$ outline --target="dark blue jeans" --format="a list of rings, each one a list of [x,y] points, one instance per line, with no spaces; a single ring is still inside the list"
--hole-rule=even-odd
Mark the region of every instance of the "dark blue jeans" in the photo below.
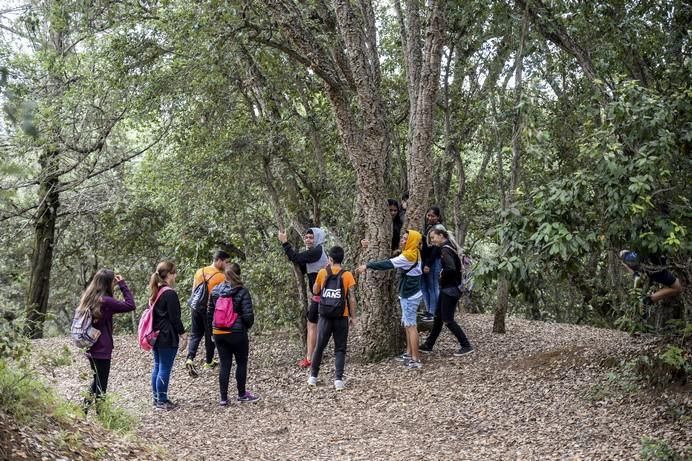
[[[154,365],[152,373],[152,384],[153,398],[155,402],[164,402],[168,401],[168,391],[170,375],[177,352],[177,347],[166,347],[158,348],[154,347],[153,351],[154,357]]]
[[[441,270],[441,261],[438,257],[434,262],[430,268],[430,270],[427,274],[423,273],[421,280],[421,290],[423,293],[423,299],[427,312],[433,315],[435,315],[438,309],[440,289],[439,281]]]

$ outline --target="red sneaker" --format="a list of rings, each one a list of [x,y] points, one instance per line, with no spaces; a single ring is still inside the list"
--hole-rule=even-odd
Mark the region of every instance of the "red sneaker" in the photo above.
[[[298,362],[298,366],[301,368],[307,368],[311,366],[311,362],[309,359],[305,358]]]

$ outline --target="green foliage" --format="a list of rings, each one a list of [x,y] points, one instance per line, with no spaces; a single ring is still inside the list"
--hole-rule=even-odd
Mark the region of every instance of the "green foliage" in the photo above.
[[[351,247],[365,231],[354,196],[359,185],[339,139],[329,95],[315,72],[258,40],[278,38],[267,4],[251,1],[241,15],[234,4],[213,3],[201,10],[188,2],[173,1],[153,6],[114,2],[99,6],[72,1],[33,4],[18,21],[38,51],[30,53],[2,42],[2,66],[12,73],[0,79],[11,117],[20,124],[29,113],[38,132],[36,140],[13,128],[2,134],[0,201],[0,302],[15,313],[23,308],[35,222],[31,207],[40,202],[35,183],[52,170],[41,170],[37,161],[45,145],[61,148],[54,167],[63,171],[47,334],[64,334],[81,291],[100,267],[115,267],[126,277],[141,308],[145,305],[147,281],[158,259],[173,258],[179,266],[178,291],[186,299],[195,269],[207,264],[215,247],[236,247],[246,281],[255,299],[259,329],[296,324],[301,312],[290,267],[275,238],[279,227],[305,226],[319,221],[335,241]],[[449,63],[449,87],[438,92],[434,137],[432,183],[448,225],[467,232],[466,248],[478,262],[476,296],[489,306],[494,304],[494,284],[501,276],[511,282],[511,312],[537,319],[615,326],[631,331],[645,331],[635,293],[629,291],[613,255],[625,245],[646,254],[666,254],[684,280],[690,257],[692,101],[689,79],[692,63],[683,53],[689,46],[685,15],[673,2],[630,5],[596,3],[593,8],[574,9],[570,2],[556,1],[533,22],[555,18],[591,59],[597,77],[592,81],[569,52],[541,36],[541,24],[532,24],[527,38],[522,99],[520,182],[505,210],[499,208],[499,182],[507,189],[516,101],[512,82],[521,15],[506,2],[460,2],[447,4],[448,33],[442,70]],[[386,4],[376,2],[381,79],[379,91],[387,106],[391,141],[386,182],[388,195],[398,196],[407,188],[407,75],[398,21]],[[334,19],[314,3],[298,3],[301,19],[318,31]],[[78,149],[96,141],[101,128],[118,119],[102,149],[86,155]],[[130,316],[115,316],[116,331],[133,332]],[[69,50],[61,53],[45,33],[58,34]],[[144,150],[144,154],[109,169],[110,162]],[[330,30],[315,37],[324,43],[338,39]]]
[[[676,452],[669,445],[665,440],[656,439],[651,437],[643,437],[641,440],[641,448],[640,455],[643,461],[681,461],[684,459],[682,455]]]
[[[643,381],[652,386],[660,387],[675,383],[684,384],[688,381],[689,377],[692,372],[692,361],[686,351],[676,346],[670,345],[662,351],[659,350],[649,354],[644,354],[635,359],[633,362],[637,374]]]
[[[118,433],[123,434],[131,433],[137,424],[137,418],[119,406],[118,399],[114,393],[107,393],[104,398],[97,399],[95,403],[95,411],[98,419],[105,428]]]
[[[589,388],[586,393],[586,398],[593,401],[600,401],[608,399],[616,399],[632,393],[639,389],[638,378],[635,371],[635,365],[631,362],[620,363],[613,371],[608,372],[604,381]]]
[[[30,342],[25,336],[21,334],[22,327],[20,322],[14,322],[0,315],[0,360],[9,360],[19,362],[26,358],[30,349]]]
[[[55,369],[61,367],[70,366],[73,362],[72,354],[66,344],[58,351],[41,350],[37,356],[33,358],[33,362],[38,364],[54,377],[55,375]]]

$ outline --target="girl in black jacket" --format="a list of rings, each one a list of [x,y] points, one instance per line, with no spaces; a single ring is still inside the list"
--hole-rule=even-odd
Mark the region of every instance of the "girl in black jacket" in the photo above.
[[[227,264],[225,271],[225,281],[214,288],[210,295],[210,305],[208,311],[208,321],[212,328],[213,337],[219,354],[220,364],[219,376],[220,396],[220,405],[225,407],[228,403],[228,390],[230,373],[234,356],[236,361],[236,378],[239,402],[253,402],[259,400],[258,396],[246,390],[247,366],[249,351],[249,344],[248,331],[254,323],[254,317],[252,299],[249,292],[243,285],[240,267],[237,263]],[[225,328],[214,324],[214,315],[217,301],[222,298],[232,298],[233,304],[233,309],[238,315],[232,326]]]
[[[438,337],[441,332],[443,322],[459,342],[460,348],[453,356],[462,356],[474,352],[474,350],[465,334],[454,318],[456,307],[461,294],[459,288],[462,278],[462,268],[457,246],[453,241],[448,232],[442,225],[435,225],[429,232],[430,241],[440,249],[442,268],[439,281],[440,287],[439,308],[435,314],[433,327],[425,343],[418,349],[423,352],[431,352]]]
[[[174,287],[177,274],[175,264],[169,261],[162,261],[157,266],[156,270],[152,275],[149,282],[150,296],[150,302],[154,303],[153,320],[153,331],[160,331],[153,348],[154,364],[152,372],[152,388],[155,409],[171,410],[177,407],[168,397],[168,392],[170,377],[174,362],[179,346],[186,347],[187,338],[181,318],[180,302],[177,294],[173,289],[167,290],[159,296],[159,291],[165,287],[170,288]]]

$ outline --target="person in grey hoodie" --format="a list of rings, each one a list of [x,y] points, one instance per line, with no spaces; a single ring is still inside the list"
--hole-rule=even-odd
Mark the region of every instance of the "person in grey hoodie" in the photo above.
[[[320,228],[316,227],[311,227],[304,233],[303,240],[306,247],[305,251],[299,252],[295,251],[289,242],[285,231],[279,231],[278,238],[282,245],[283,249],[290,261],[299,266],[303,274],[307,274],[308,284],[311,290],[317,277],[318,272],[327,265],[328,259],[323,247],[324,242],[326,238],[325,232]],[[307,335],[306,356],[297,363],[302,368],[307,368],[311,366],[311,358],[316,346],[317,334],[317,326],[319,317],[318,312],[318,307],[320,299],[320,295],[312,295],[308,307],[306,315],[307,319]]]
[[[259,397],[246,389],[247,371],[249,351],[249,339],[248,332],[254,323],[254,316],[252,299],[250,293],[243,285],[240,267],[236,262],[227,265],[224,273],[225,281],[215,287],[210,294],[210,302],[207,314],[208,324],[212,326],[212,332],[220,360],[219,375],[220,397],[219,405],[224,406],[228,405],[228,392],[230,373],[234,356],[236,361],[236,378],[238,394],[237,401],[242,402],[253,402],[259,400]],[[238,316],[230,327],[225,327],[215,324],[214,319],[217,301],[222,298],[232,298],[233,310]]]

